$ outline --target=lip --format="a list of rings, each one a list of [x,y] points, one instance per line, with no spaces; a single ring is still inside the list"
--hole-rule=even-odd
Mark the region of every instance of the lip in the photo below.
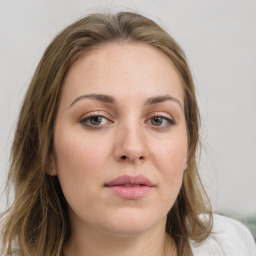
[[[104,186],[116,195],[124,199],[130,200],[134,200],[142,198],[144,196],[150,192],[155,186],[149,179],[142,175],[132,176],[127,175],[123,175],[116,178],[104,185]]]

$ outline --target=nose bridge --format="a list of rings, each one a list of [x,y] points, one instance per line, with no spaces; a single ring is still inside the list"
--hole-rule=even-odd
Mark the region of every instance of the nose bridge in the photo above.
[[[138,149],[142,147],[143,141],[143,137],[142,129],[139,124],[137,124],[134,122],[131,123],[125,126],[125,129],[123,141],[124,146],[125,146],[129,148],[134,148],[134,149],[138,148]]]
[[[118,129],[116,139],[117,139],[116,146],[116,154],[115,154],[118,159],[130,161],[140,160],[144,160],[148,155],[148,152],[146,144],[146,138],[145,136],[143,127],[141,123],[133,116],[133,117],[128,119],[122,123],[120,125]]]

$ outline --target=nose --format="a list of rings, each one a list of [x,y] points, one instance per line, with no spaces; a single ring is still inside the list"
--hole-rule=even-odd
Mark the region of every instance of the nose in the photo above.
[[[132,126],[134,127],[130,127],[120,128],[115,137],[114,157],[117,161],[122,162],[140,163],[145,161],[148,157],[149,156],[149,152],[147,146],[145,135],[143,131],[143,128],[136,127]]]

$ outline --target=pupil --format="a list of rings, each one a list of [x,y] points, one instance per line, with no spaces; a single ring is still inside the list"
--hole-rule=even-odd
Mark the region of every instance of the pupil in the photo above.
[[[161,125],[163,120],[162,119],[161,117],[154,117],[152,121],[151,121],[153,125],[160,126]]]
[[[102,117],[98,116],[93,117],[91,119],[91,123],[94,125],[99,125],[102,121]]]

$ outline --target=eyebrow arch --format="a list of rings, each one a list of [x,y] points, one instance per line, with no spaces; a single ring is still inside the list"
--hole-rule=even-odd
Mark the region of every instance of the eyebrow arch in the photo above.
[[[86,98],[95,100],[100,101],[106,103],[112,104],[116,103],[115,97],[114,99],[112,96],[101,94],[88,94],[86,95],[82,95],[76,98],[75,99],[70,105],[70,107],[74,105],[77,102],[83,99],[87,99]]]
[[[183,111],[183,107],[180,101],[176,98],[169,95],[163,95],[165,96],[160,96],[152,97],[148,98],[145,102],[145,105],[151,105],[160,103],[168,101],[172,101],[178,104],[181,108]]]

